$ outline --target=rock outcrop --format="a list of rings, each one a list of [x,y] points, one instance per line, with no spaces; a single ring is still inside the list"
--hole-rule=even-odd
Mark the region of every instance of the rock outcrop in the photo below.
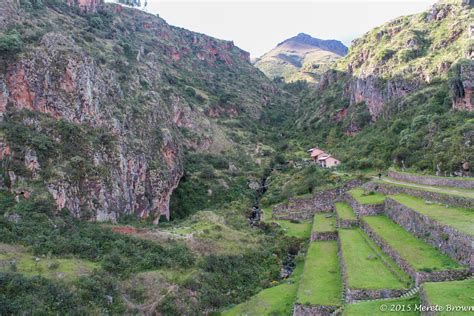
[[[0,24],[8,20],[4,15],[14,13],[18,20],[29,21],[31,27],[40,30],[38,39],[25,45],[21,52],[2,58],[3,67],[0,73],[0,115],[3,134],[0,140],[1,178],[11,191],[31,191],[33,196],[49,192],[59,209],[66,208],[77,217],[101,221],[114,221],[122,215],[131,214],[144,218],[152,217],[156,223],[162,215],[170,217],[169,207],[170,197],[184,173],[183,159],[186,151],[207,151],[232,145],[232,141],[226,138],[225,128],[211,118],[234,109],[232,115],[258,120],[262,108],[276,96],[276,90],[264,76],[249,63],[249,55],[229,42],[220,40],[171,26],[158,17],[141,11],[112,4],[103,4],[101,0],[66,0],[73,8],[45,4],[33,19],[28,10],[22,10],[14,0],[8,0],[3,11],[0,7]],[[91,19],[83,13],[96,13],[95,18]],[[48,21],[48,28],[43,30],[43,19]],[[214,111],[210,116],[207,110],[212,107]],[[200,92],[199,99],[195,92],[198,88]],[[214,135],[219,137],[217,145]]]

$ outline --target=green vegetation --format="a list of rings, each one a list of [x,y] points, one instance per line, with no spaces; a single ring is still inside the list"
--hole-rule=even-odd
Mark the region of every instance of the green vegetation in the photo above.
[[[472,302],[473,301],[472,294],[474,291],[474,279],[468,279],[468,280],[444,282],[439,282],[433,283],[429,282],[422,285],[423,289],[426,294],[428,300],[431,305],[438,305],[444,307],[448,305],[455,306],[461,306],[468,307],[473,305]],[[466,311],[462,312],[446,311],[446,310],[436,314],[437,315],[466,315]]]
[[[354,199],[358,202],[362,204],[381,204],[385,201],[385,197],[383,194],[376,192],[370,191],[372,192],[366,192],[361,188],[354,188],[349,191],[349,192]]]
[[[12,247],[4,244],[0,244],[0,272],[16,272],[28,277],[35,276],[41,276],[50,279],[61,279],[72,280],[80,276],[90,275],[94,269],[98,268],[98,264],[96,263],[84,260],[69,258],[58,258],[50,256],[41,256],[39,257],[33,256],[20,247]]]
[[[304,269],[300,282],[297,294],[297,303],[309,305],[318,305],[337,306],[341,304],[342,281],[341,278],[337,252],[338,252],[337,241],[318,241],[310,244],[306,257]]]
[[[334,213],[316,213],[314,216],[313,221],[312,232],[327,232],[336,231],[336,218]]]
[[[399,289],[408,288],[410,284],[410,279],[406,274],[396,267],[396,264],[387,256],[382,251],[375,243],[371,241],[365,233],[359,229],[341,229],[339,233],[342,251],[347,269],[348,279],[348,287],[356,289]]]
[[[290,278],[284,281],[279,284],[263,290],[248,300],[228,310],[222,312],[222,316],[247,315],[289,315],[292,313],[293,307],[295,301],[301,275],[303,271],[303,262],[298,262]]]
[[[420,304],[420,300],[418,296],[410,298],[396,299],[392,299],[380,301],[364,302],[346,305],[344,308],[343,315],[346,316],[356,316],[365,315],[382,316],[387,314],[401,316],[411,316],[420,315],[419,311],[415,311],[415,307]],[[381,311],[381,305],[387,305],[387,311]]]
[[[311,233],[311,231],[312,223],[308,221],[298,222],[294,222],[286,220],[273,220],[272,222],[278,223],[282,228],[285,232],[285,234],[291,237],[294,237],[304,239],[308,239]]]
[[[354,212],[351,207],[351,206],[344,202],[339,202],[335,203],[336,212],[337,212],[339,218],[346,220],[357,220],[357,218]]]
[[[474,236],[474,209],[467,209],[447,206],[443,204],[427,203],[422,199],[404,194],[398,194],[390,197],[395,200],[418,212],[419,213],[427,216],[439,222],[439,223],[447,225],[457,229],[462,232],[469,235]]]
[[[386,216],[366,216],[363,220],[396,251],[416,270],[429,272],[434,271],[439,271],[451,269],[460,269],[462,267],[452,259],[438,250],[410,234]]]

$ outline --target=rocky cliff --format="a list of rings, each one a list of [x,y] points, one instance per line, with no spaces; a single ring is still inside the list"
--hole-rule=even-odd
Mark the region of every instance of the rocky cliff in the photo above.
[[[223,41],[168,25],[164,20],[150,14],[95,0],[71,0],[41,4],[8,0],[0,7],[0,37],[1,55],[0,80],[1,150],[3,187],[16,193],[18,199],[54,199],[57,209],[68,208],[75,216],[95,220],[115,220],[125,213],[158,220],[161,214],[169,218],[170,195],[177,186],[184,172],[183,156],[190,151],[214,152],[239,150],[243,155],[247,152],[229,136],[227,127],[221,123],[223,117],[236,116],[252,121],[259,119],[262,108],[276,98],[276,90],[262,74],[251,66],[248,53],[234,46],[232,42]]]

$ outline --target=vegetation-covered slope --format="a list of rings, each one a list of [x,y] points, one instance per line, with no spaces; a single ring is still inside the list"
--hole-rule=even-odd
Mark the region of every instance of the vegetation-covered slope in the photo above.
[[[279,43],[276,47],[262,56],[255,62],[255,66],[272,79],[276,78],[280,80],[282,79],[286,82],[291,82],[299,80],[304,80],[313,83],[318,82],[324,72],[328,70],[331,64],[342,56],[347,54],[347,49],[341,42],[334,40],[322,40],[314,38],[304,33],[301,33],[296,36]]]
[[[307,89],[302,82],[286,86],[291,91],[300,93],[301,99],[299,108],[294,114],[290,111],[280,113],[281,116],[289,116],[286,136],[295,140],[293,150],[300,150],[318,145],[329,150],[349,167],[358,168],[382,168],[392,164],[431,171],[466,172],[474,163],[472,140],[474,127],[472,110],[473,46],[469,24],[473,13],[472,6],[459,1],[436,3],[429,11],[420,14],[398,18],[372,30],[356,41],[346,57],[339,60],[334,68],[325,74],[318,89]]]

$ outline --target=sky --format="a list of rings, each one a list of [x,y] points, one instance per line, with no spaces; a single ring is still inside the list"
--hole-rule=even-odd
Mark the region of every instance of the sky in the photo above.
[[[261,0],[252,1],[248,0],[221,0],[217,1],[189,0],[148,0],[147,12],[158,14],[170,24],[215,37],[220,39],[231,40],[239,47],[249,52],[252,57],[259,57],[284,40],[303,32],[320,39],[338,39],[348,47],[352,40],[359,37],[374,27],[400,16],[422,12],[435,2],[434,0],[306,0],[289,1]]]

